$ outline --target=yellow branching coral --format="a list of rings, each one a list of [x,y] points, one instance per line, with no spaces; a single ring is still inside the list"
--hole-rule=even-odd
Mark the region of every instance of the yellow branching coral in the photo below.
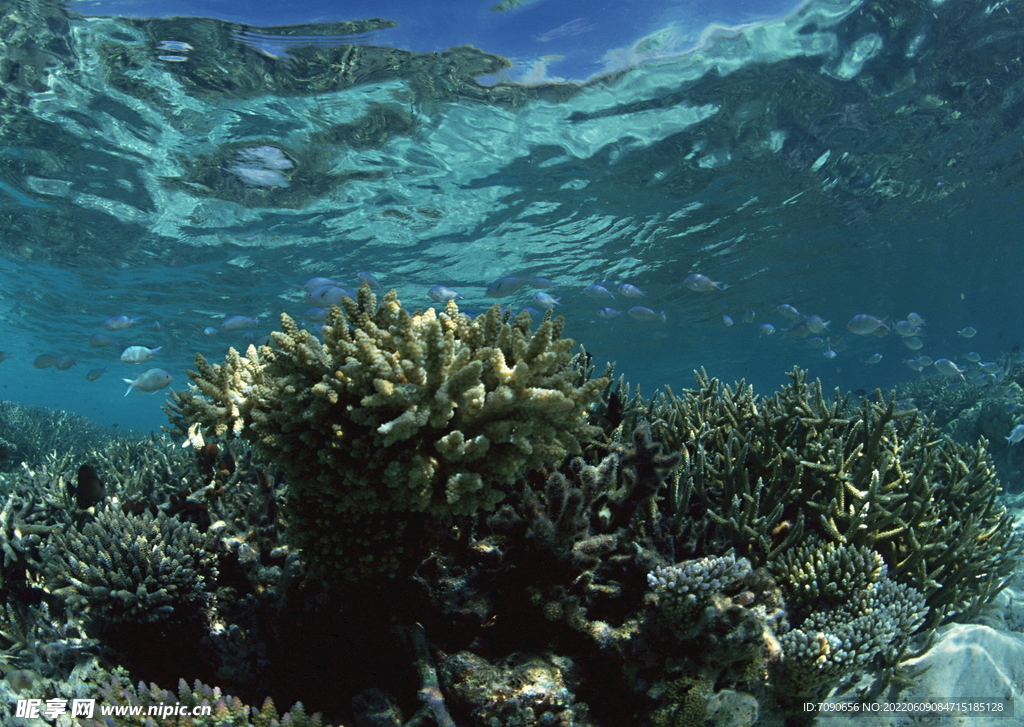
[[[380,303],[365,285],[355,301],[348,299],[329,313],[323,328],[323,342],[282,314],[282,331],[271,334],[276,347],[249,347],[244,357],[232,349],[222,364],[211,364],[198,354],[189,391],[173,393],[169,413],[179,433],[196,422],[208,436],[238,436],[253,442],[284,469],[293,491],[324,518],[414,512],[467,514],[493,507],[521,475],[582,451],[580,443],[594,437],[597,429],[587,423],[589,409],[609,382],[606,378],[586,380],[572,358],[573,340],[561,338],[563,319],[546,319],[531,333],[528,313],[509,321],[497,305],[476,320],[460,312],[452,301],[441,311],[407,312],[391,290]]]

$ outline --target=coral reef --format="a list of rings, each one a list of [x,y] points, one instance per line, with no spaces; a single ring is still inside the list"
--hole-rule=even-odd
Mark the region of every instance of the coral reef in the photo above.
[[[837,683],[874,663],[879,666],[895,664],[925,620],[928,609],[923,595],[911,586],[896,583],[887,577],[887,567],[880,555],[863,546],[853,547],[830,542],[795,548],[778,557],[770,567],[782,589],[787,607],[787,619],[794,627],[778,636],[783,655],[777,666],[775,688],[779,693],[797,696],[815,694],[820,687]]]
[[[893,580],[913,586],[928,598],[928,625],[974,614],[1005,585],[1023,545],[1014,535],[1011,519],[996,497],[1001,489],[983,442],[970,448],[945,437],[915,410],[897,411],[894,398],[865,399],[856,407],[838,393],[829,403],[823,396],[820,383],[808,383],[805,374],[794,369],[791,385],[761,401],[741,382],[735,389],[698,374],[699,389],[679,398],[669,390],[649,402],[634,400],[627,408],[624,431],[629,432],[641,420],[651,420],[653,436],[669,450],[680,450],[685,461],[678,482],[666,492],[666,506],[677,528],[672,540],[681,555],[699,556],[733,546],[756,566],[768,563],[804,538],[816,535],[830,542],[870,548],[881,555]]]
[[[301,707],[280,716],[271,705],[301,702],[344,724],[592,727],[615,724],[672,727],[810,723],[800,706],[867,675],[891,679],[904,655],[939,624],[972,616],[1003,587],[1021,552],[983,446],[965,447],[945,438],[919,415],[879,396],[853,404],[794,371],[791,384],[765,400],[700,374],[696,390],[643,400],[596,377],[586,356],[573,357],[550,317],[531,336],[526,318],[510,321],[495,310],[473,322],[455,310],[407,314],[388,296],[380,307],[366,292],[334,314],[323,344],[286,326],[276,349],[253,349],[218,366],[201,364],[194,389],[173,399],[172,420],[187,439],[185,449],[164,439],[108,445],[88,454],[107,498],[83,510],[67,490],[80,462],[55,456],[2,478],[9,491],[0,519],[0,543],[4,551],[0,647],[9,684],[31,684],[47,698],[89,694],[108,704],[209,703],[216,711],[207,722],[174,716],[171,724],[316,725]],[[487,461],[451,454],[452,432],[487,439]],[[450,497],[449,480],[461,472],[479,475],[483,487]],[[499,422],[524,422],[546,411],[516,442],[501,440]],[[419,492],[413,461],[434,456],[438,474]],[[549,409],[532,400],[534,390],[559,392],[571,404]],[[493,400],[498,413],[481,422],[472,402]],[[305,531],[332,527],[349,532],[335,540]],[[405,534],[374,539],[371,528],[392,526]],[[110,673],[101,659],[106,653],[129,670]],[[499,405],[503,385],[522,406]],[[374,441],[399,465],[377,461]],[[415,358],[415,335],[431,342]]]
[[[100,512],[80,530],[69,530],[53,534],[48,543],[44,570],[50,590],[70,604],[107,623],[160,621],[172,618],[198,618],[211,599],[217,576],[215,558],[208,551],[207,540],[194,525],[171,518],[162,513],[155,517],[147,513],[133,516],[112,508]]]
[[[39,407],[30,407],[0,399],[0,473],[16,470],[23,461],[31,465],[39,465],[49,452],[58,451],[63,455],[73,454],[80,456],[112,439],[110,432],[86,417],[66,411],[55,411]]]
[[[342,562],[373,557],[372,547],[389,539],[398,550],[409,513],[464,515],[495,508],[520,476],[581,452],[581,445],[598,431],[587,422],[588,409],[609,381],[602,378],[583,381],[572,352],[573,340],[561,338],[562,320],[545,319],[531,335],[528,313],[510,321],[497,305],[482,317],[471,319],[450,302],[444,311],[406,312],[392,290],[380,303],[364,284],[356,301],[344,298],[345,310],[333,307],[323,326],[324,343],[282,315],[282,331],[271,335],[277,348],[250,347],[244,358],[232,349],[223,363],[212,365],[199,355],[189,391],[173,393],[169,412],[179,434],[198,429],[208,437],[238,436],[248,440],[280,468],[290,484],[289,513],[297,544],[317,559],[313,564],[333,570]],[[388,563],[373,562],[369,569],[387,569]]]

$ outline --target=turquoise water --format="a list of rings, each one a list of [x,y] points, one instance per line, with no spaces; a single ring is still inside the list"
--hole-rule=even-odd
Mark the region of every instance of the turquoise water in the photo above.
[[[973,374],[965,353],[991,362],[1024,340],[1020,315],[1021,218],[1024,9],[1020,3],[827,1],[807,3],[786,17],[731,30],[684,34],[667,17],[644,18],[631,45],[605,49],[604,62],[560,70],[557,54],[504,58],[488,47],[435,53],[387,46],[387,23],[264,28],[200,19],[135,20],[71,15],[58,4],[7,2],[0,28],[5,50],[0,64],[0,323],[0,398],[84,413],[105,426],[152,430],[164,423],[163,392],[125,396],[125,383],[153,365],[167,370],[180,388],[196,351],[215,359],[269,333],[281,312],[304,315],[303,282],[322,275],[354,287],[358,270],[371,272],[410,308],[433,305],[426,291],[439,283],[461,292],[465,306],[479,311],[496,302],[483,293],[490,281],[506,276],[551,278],[568,334],[649,394],[657,386],[687,387],[697,367],[728,381],[746,377],[764,394],[778,388],[791,366],[803,366],[832,386],[869,389],[935,373],[915,373],[903,361],[919,355],[952,359]],[[898,336],[857,336],[845,330],[848,319],[860,313],[899,322],[912,311],[925,318],[922,348],[912,352]],[[786,335],[781,303],[832,322],[822,342]],[[598,301],[583,295],[585,286],[603,281],[636,285],[647,298]],[[244,150],[272,146],[291,166],[234,172]],[[623,312],[635,304],[665,313],[665,321],[597,316],[605,305]],[[117,359],[129,344],[162,348],[152,360],[132,366]],[[247,331],[203,333],[231,314],[259,318]],[[32,366],[37,356],[51,352],[77,359],[66,371]],[[726,289],[696,292],[682,284],[694,272],[725,283]],[[112,314],[141,318],[132,328],[107,333],[100,323]],[[587,43],[585,21],[555,36]],[[532,289],[525,288],[500,303],[529,306]],[[98,332],[116,340],[103,349],[87,343]],[[85,372],[105,365],[101,378],[87,382]]]

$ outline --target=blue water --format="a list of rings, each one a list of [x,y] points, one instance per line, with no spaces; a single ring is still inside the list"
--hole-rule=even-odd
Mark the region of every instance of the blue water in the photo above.
[[[487,3],[447,3],[444,16],[404,3],[345,4],[283,6],[266,15],[220,4],[20,3],[0,21],[0,34],[9,50],[0,62],[0,318],[0,398],[84,413],[104,425],[153,431],[163,424],[163,393],[124,396],[125,383],[152,365],[167,369],[183,387],[195,351],[215,359],[270,332],[280,311],[302,317],[304,281],[326,275],[353,286],[357,271],[371,271],[410,307],[432,305],[425,292],[436,283],[457,289],[475,311],[495,302],[483,294],[488,281],[509,275],[550,277],[570,336],[649,394],[659,385],[685,388],[698,366],[729,382],[744,377],[765,394],[780,386],[792,365],[806,367],[829,386],[872,389],[919,377],[902,362],[919,354],[956,360],[974,350],[987,362],[1023,342],[1021,216],[1024,13],[1018,3],[930,2],[871,3],[825,0],[800,5],[720,6],[718,17],[700,3],[619,3],[576,11],[576,3],[540,2],[498,13]],[[282,186],[260,186],[229,171],[239,149],[273,145],[294,162]],[[897,322],[913,310],[927,320],[922,349],[910,352],[896,335],[861,337],[846,332],[846,321],[862,312]],[[783,303],[831,321],[825,345],[784,335]],[[643,300],[594,301],[582,289],[598,281],[629,282],[647,293]],[[110,314],[142,318],[105,349],[87,345]],[[597,317],[605,304],[621,311],[637,303],[665,313],[665,322]],[[229,314],[259,317],[251,331],[204,334]],[[132,366],[117,359],[127,345],[163,346],[152,362]],[[50,352],[75,356],[78,365],[65,371],[32,367],[36,356]],[[696,293],[681,284],[690,273],[703,273],[729,287]],[[371,17],[397,21],[397,27],[337,25]],[[525,306],[532,291],[525,289],[502,303]],[[98,381],[85,381],[86,371],[107,365]],[[182,14],[215,15],[219,20],[165,17]],[[326,22],[290,30],[262,26]],[[969,340],[956,333],[968,325],[979,332]]]

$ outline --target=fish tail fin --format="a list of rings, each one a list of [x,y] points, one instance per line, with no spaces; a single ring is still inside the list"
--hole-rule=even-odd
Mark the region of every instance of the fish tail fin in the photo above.
[[[661,321],[664,322],[668,319],[664,310],[663,309],[660,313],[660,317],[659,315]]]
[[[124,395],[125,396],[126,396],[131,393],[133,386],[134,388],[134,384],[133,380],[127,379],[121,379],[125,382],[129,384],[128,388]]]

